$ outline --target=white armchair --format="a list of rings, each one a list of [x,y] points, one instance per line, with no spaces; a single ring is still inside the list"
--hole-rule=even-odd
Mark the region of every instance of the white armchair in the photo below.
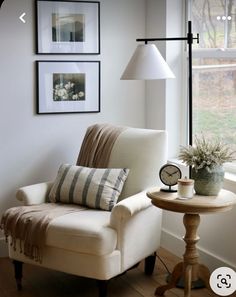
[[[159,183],[158,170],[166,162],[167,142],[167,136],[165,131],[161,131],[144,129],[128,128],[119,135],[112,149],[108,168],[129,168],[130,172],[118,202],[114,207],[111,212],[102,210],[88,209],[80,212],[72,213],[55,218],[48,227],[46,235],[46,245],[43,251],[43,262],[39,263],[26,257],[16,249],[15,251],[9,244],[9,256],[14,260],[16,281],[19,289],[21,288],[22,268],[22,263],[29,263],[80,276],[92,278],[99,280],[99,297],[107,296],[106,284],[108,280],[124,272],[147,257],[146,264],[150,264],[150,258],[152,263],[145,268],[146,274],[151,274],[155,263],[155,257],[148,257],[156,252],[160,242],[161,222],[162,211],[152,205],[150,199],[146,197],[146,189]],[[22,201],[24,205],[30,205],[44,203],[47,199],[52,183],[46,182],[21,188],[17,192],[17,199]]]

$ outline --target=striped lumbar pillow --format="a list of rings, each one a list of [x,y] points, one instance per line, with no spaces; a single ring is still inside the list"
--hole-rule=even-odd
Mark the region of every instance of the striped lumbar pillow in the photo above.
[[[113,169],[109,168],[105,169],[97,168],[91,168],[64,164],[60,166],[56,179],[49,194],[49,200],[52,202],[71,203],[78,204],[94,208],[107,210],[111,210],[116,203],[121,192],[129,171],[128,169]]]

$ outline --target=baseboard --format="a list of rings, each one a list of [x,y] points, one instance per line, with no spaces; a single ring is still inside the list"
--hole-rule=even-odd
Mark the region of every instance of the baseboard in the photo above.
[[[8,257],[8,251],[6,242],[5,238],[1,237],[3,238],[0,238],[0,257]]]
[[[161,240],[161,246],[176,255],[180,257],[182,257],[183,254],[185,249],[185,244],[181,237],[179,237],[174,234],[163,228],[162,227]],[[220,267],[229,267],[235,270],[236,270],[236,265],[232,265],[232,263],[228,263],[227,260],[223,259],[216,255],[210,252],[198,245],[198,250],[200,258],[200,262],[203,263],[212,271]]]

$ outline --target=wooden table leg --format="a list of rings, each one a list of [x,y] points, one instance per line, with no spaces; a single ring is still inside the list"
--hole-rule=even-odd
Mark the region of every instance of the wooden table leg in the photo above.
[[[185,297],[189,297],[191,296],[191,292],[192,276],[192,267],[193,266],[189,265],[185,267],[185,280],[184,295]]]
[[[155,294],[157,296],[162,296],[166,290],[168,290],[176,286],[177,283],[181,277],[184,277],[185,289],[184,297],[191,297],[191,290],[192,282],[198,280],[199,276],[202,278],[208,288],[207,281],[209,280],[209,276],[206,267],[198,264],[198,260],[199,256],[197,251],[196,244],[199,240],[199,236],[197,236],[197,229],[200,222],[200,218],[199,214],[185,214],[183,220],[186,231],[185,235],[183,239],[186,244],[185,252],[183,256],[184,261],[176,265],[173,271],[170,281],[167,285],[161,286],[156,289]]]
[[[183,256],[184,262],[184,269],[189,265],[193,266],[192,267],[192,281],[196,281],[198,278],[198,261],[199,255],[196,247],[196,243],[198,242],[200,238],[197,234],[197,229],[199,225],[200,221],[200,216],[197,214],[185,214],[183,220],[183,221],[186,231],[185,235],[183,239],[186,243],[185,252]]]
[[[209,283],[210,276],[210,272],[208,268],[204,265],[203,264],[199,264],[198,271],[198,277],[203,281],[205,286],[208,290],[212,291],[212,290]]]
[[[157,296],[164,296],[162,295],[166,292],[165,291],[170,289],[176,287],[176,285],[179,280],[183,274],[183,262],[179,262],[174,268],[173,273],[172,271],[170,282],[168,284],[161,286],[156,289],[155,294]]]

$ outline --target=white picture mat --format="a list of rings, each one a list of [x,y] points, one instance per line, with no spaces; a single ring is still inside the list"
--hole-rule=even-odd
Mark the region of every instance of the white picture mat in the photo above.
[[[38,31],[38,53],[99,53],[99,25],[98,2],[64,2],[56,1],[54,2],[50,1],[37,1],[38,17],[37,23]],[[52,14],[59,14],[63,15],[68,14],[76,14],[76,13],[85,15],[85,42],[53,42],[52,35]]]
[[[84,112],[99,112],[100,106],[100,96],[99,92],[100,88],[99,83],[99,62],[95,61],[91,62],[61,62],[40,61],[38,64],[38,112],[41,113]],[[85,101],[53,101],[53,73],[85,73],[86,80],[85,81]]]

